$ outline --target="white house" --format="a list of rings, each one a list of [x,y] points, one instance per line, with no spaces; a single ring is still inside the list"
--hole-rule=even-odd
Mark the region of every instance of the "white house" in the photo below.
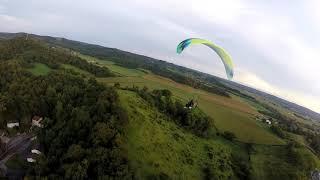
[[[40,155],[42,153],[40,151],[36,149],[32,149],[31,151],[32,153]]]
[[[270,120],[266,120],[266,123],[270,125],[271,125],[271,121]]]
[[[17,122],[15,123],[7,123],[7,128],[19,127],[19,123]]]
[[[36,160],[32,158],[27,158],[27,162],[32,162],[30,163],[36,162]]]

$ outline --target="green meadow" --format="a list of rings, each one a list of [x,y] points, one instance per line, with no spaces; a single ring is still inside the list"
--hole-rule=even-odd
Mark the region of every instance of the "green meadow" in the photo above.
[[[51,68],[44,64],[40,63],[37,63],[33,64],[33,67],[28,69],[29,72],[33,73],[33,74],[38,76],[43,75],[47,75],[51,70]]]

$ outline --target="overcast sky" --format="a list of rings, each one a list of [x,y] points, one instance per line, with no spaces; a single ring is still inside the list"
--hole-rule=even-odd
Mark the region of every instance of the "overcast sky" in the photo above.
[[[58,36],[121,49],[161,59],[225,78],[223,65],[216,55],[210,49],[203,46],[194,46],[185,50],[180,56],[175,53],[176,45],[181,41],[190,37],[195,37],[208,39],[225,48],[233,58],[235,66],[234,81],[254,87],[307,107],[320,113],[320,34],[320,1],[316,0],[301,1],[295,0],[267,0],[263,1],[243,0],[162,0],[155,1],[145,0],[115,0],[111,1],[99,0],[79,0],[75,1],[67,0],[0,0],[0,32],[26,32],[44,35]]]

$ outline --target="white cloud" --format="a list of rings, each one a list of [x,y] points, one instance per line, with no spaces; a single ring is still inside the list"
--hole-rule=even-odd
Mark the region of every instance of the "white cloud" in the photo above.
[[[305,20],[311,20],[313,23],[314,27],[316,27],[319,32],[320,28],[320,24],[318,23],[320,18],[320,13],[319,9],[320,5],[320,1],[318,0],[308,0],[307,2],[306,0],[303,7],[306,13],[305,15],[307,19]]]
[[[227,25],[236,23],[240,19],[242,14],[245,14],[249,12],[248,9],[248,4],[243,3],[241,0],[223,0],[225,1],[217,0],[204,0],[202,1],[190,1],[190,7],[191,13],[196,13],[203,18],[208,20],[211,22]]]
[[[31,26],[31,24],[26,20],[19,18],[13,16],[5,15],[0,14],[0,22],[1,26],[0,27],[0,31],[5,32],[16,32],[29,31]]]
[[[2,14],[6,12],[6,8],[2,5],[0,5],[0,14]]]

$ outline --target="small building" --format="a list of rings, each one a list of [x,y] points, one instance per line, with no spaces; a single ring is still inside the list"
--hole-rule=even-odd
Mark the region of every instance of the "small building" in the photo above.
[[[42,153],[40,151],[36,149],[33,149],[32,148],[31,153],[39,155]]]
[[[267,119],[265,122],[270,125],[271,125],[271,121]]]
[[[7,128],[10,128],[19,127],[19,122],[14,122],[16,123],[7,123]]]
[[[32,119],[32,126],[36,126],[42,128],[43,127],[41,123],[41,121],[44,119],[42,117],[38,116],[34,116]]]
[[[32,158],[27,158],[27,162],[34,163],[32,162],[36,162],[36,160]]]

